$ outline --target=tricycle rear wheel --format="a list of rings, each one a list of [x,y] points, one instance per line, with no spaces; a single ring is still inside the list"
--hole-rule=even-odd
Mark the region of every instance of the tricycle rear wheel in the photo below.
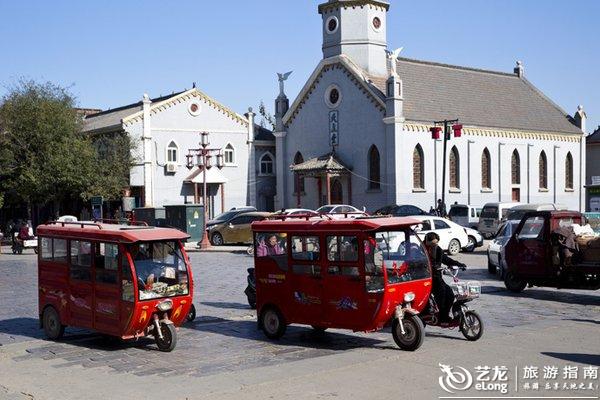
[[[414,315],[406,315],[403,320],[404,334],[402,334],[399,321],[396,317],[392,324],[392,334],[395,342],[402,350],[413,351],[417,350],[423,343],[425,336],[425,329],[423,323],[419,317]]]
[[[286,323],[282,315],[279,310],[274,307],[266,307],[261,311],[259,319],[259,323],[265,335],[270,339],[276,340],[283,336],[285,332],[286,328]]]
[[[504,280],[505,286],[508,290],[515,293],[519,293],[523,291],[525,288],[527,284],[528,283],[524,280],[517,278],[513,272],[506,272]]]
[[[194,321],[196,317],[196,310],[194,304],[192,304],[186,318],[187,321],[190,322]]]
[[[156,344],[159,350],[164,352],[168,352],[172,351],[175,347],[177,342],[177,336],[176,329],[174,325],[169,323],[161,322],[160,327],[162,335],[162,339],[156,331],[154,335]]]
[[[43,326],[46,335],[49,339],[54,340],[58,340],[63,336],[65,327],[61,324],[60,317],[58,313],[54,307],[48,306],[44,311],[42,316]]]

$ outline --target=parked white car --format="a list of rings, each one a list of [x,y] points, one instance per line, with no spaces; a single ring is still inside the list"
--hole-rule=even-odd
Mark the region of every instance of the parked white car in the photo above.
[[[520,220],[511,220],[504,223],[500,228],[498,233],[490,243],[488,247],[487,255],[488,261],[488,272],[491,274],[498,274],[502,279],[506,270],[506,266],[504,249],[506,244],[510,238],[520,222]]]
[[[287,208],[289,209],[284,209],[276,212],[272,215],[277,216],[287,216],[306,215],[312,215],[317,216],[318,214],[316,211],[308,209],[298,208]]]
[[[345,205],[341,204],[339,205],[325,205],[317,209],[316,212],[320,214],[330,214],[332,218],[337,219],[346,218],[353,218],[365,216],[368,216],[368,214],[350,205]]]
[[[469,236],[465,228],[447,219],[431,216],[410,216],[422,222],[420,226],[416,228],[416,232],[422,241],[428,232],[434,232],[438,234],[440,238],[438,245],[452,255],[459,253],[462,249],[466,250],[469,245]]]

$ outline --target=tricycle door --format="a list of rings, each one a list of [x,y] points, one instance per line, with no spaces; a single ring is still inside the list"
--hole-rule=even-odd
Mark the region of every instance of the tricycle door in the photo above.
[[[323,277],[324,320],[336,327],[361,329],[368,317],[361,314],[365,312],[365,304],[366,296],[364,282],[364,268],[360,267],[361,263],[359,249],[359,237],[353,234],[326,235],[326,266]]]
[[[95,243],[94,271],[94,281],[95,285],[94,298],[94,328],[99,331],[113,335],[120,336],[120,293],[118,281],[120,258],[119,246],[117,244],[105,243]]]
[[[92,276],[93,248],[92,242],[76,240],[70,240],[69,286],[70,293],[69,300],[69,324],[73,326],[89,328],[93,328],[93,292],[94,288]],[[62,240],[54,239],[55,253],[57,244],[61,246],[65,243],[65,253],[66,251],[66,241]]]
[[[520,277],[542,278],[547,276],[547,270],[546,263],[551,264],[546,257],[550,247],[547,242],[549,239],[547,229],[547,222],[543,216],[529,216],[526,220],[522,221],[515,235],[515,248],[511,249],[511,259],[515,260],[518,267],[516,272]]]
[[[323,283],[320,238],[315,235],[291,235],[290,240],[291,268],[291,291],[288,295],[291,301],[290,311],[291,315],[288,319],[294,322],[303,323],[313,325],[322,323],[323,315]]]

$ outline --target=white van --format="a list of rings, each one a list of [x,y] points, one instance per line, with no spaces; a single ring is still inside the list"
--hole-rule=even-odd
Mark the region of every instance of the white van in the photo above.
[[[493,237],[497,232],[500,222],[506,215],[510,208],[523,204],[518,202],[495,202],[485,204],[480,215],[480,218],[478,226],[478,231],[486,238]]]
[[[482,209],[481,207],[476,207],[472,205],[454,204],[450,206],[450,210],[448,214],[448,218],[452,221],[462,226],[474,229],[478,229],[479,220]]]
[[[506,214],[501,221],[516,220],[520,221],[525,214],[526,213],[532,211],[545,211],[564,210],[568,210],[568,207],[564,205],[551,203],[536,203],[532,204],[525,204],[512,207]]]

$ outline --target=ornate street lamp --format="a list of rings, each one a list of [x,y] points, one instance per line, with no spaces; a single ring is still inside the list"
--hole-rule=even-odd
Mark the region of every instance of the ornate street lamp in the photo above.
[[[446,175],[447,151],[447,141],[451,139],[450,128],[450,124],[452,124],[452,130],[455,138],[461,138],[463,125],[458,124],[458,119],[453,120],[435,121],[434,126],[430,128],[431,135],[433,140],[438,140],[442,131],[442,127],[437,125],[443,125],[444,142],[443,153],[443,165],[442,188],[442,199],[441,210],[438,210],[442,217],[445,217],[446,211],[445,195]]]
[[[222,169],[224,165],[223,160],[222,149],[218,148],[207,148],[210,144],[208,139],[209,133],[207,132],[201,132],[200,148],[194,149],[188,149],[188,153],[186,156],[186,166],[190,171],[195,166],[201,169],[203,174],[203,185],[202,202],[205,214],[204,219],[203,236],[201,241],[199,244],[201,249],[206,249],[211,247],[206,228],[206,222],[208,219],[207,194],[207,184],[206,173],[212,166],[211,160],[212,156],[211,153],[217,153],[217,169]],[[193,161],[195,157],[197,161],[195,165]]]

